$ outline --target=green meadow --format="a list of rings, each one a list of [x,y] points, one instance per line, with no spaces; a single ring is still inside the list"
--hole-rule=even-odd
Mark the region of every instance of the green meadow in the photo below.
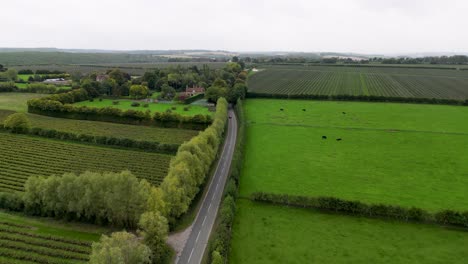
[[[229,260],[233,264],[306,263],[407,263],[465,263],[468,256],[466,248],[468,241],[468,233],[445,229],[441,227],[422,224],[404,223],[389,221],[320,213],[305,209],[301,209],[255,203],[245,200],[238,200]]]
[[[43,94],[25,93],[0,93],[0,109],[6,110],[10,110],[20,112],[27,112],[27,101],[31,99],[36,98],[47,96],[48,95]]]
[[[203,106],[195,105],[188,105],[165,103],[148,103],[148,107],[144,107],[145,101],[137,101],[141,105],[137,107],[132,107],[131,104],[136,101],[132,100],[118,100],[119,104],[115,105],[112,103],[117,100],[105,99],[101,101],[96,99],[92,102],[88,101],[79,102],[74,104],[80,106],[82,105],[92,107],[97,107],[101,108],[106,107],[111,107],[118,108],[124,110],[128,110],[128,109],[144,111],[149,110],[152,112],[164,112],[170,109],[173,113],[177,113],[182,115],[189,116],[198,114],[207,115],[213,115],[213,112],[210,112],[208,108]],[[188,106],[188,111],[183,109]]]
[[[468,143],[468,124],[464,121],[468,113],[468,107],[397,104],[352,103],[250,99],[246,102],[247,130],[247,143],[240,187],[241,195],[245,197],[256,191],[313,196],[330,196],[372,203],[381,203],[399,205],[407,207],[416,206],[432,211],[445,209],[468,210],[468,168],[466,147]]]

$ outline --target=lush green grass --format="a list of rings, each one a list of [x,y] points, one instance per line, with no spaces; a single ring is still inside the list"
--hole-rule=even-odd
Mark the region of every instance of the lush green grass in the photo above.
[[[230,254],[230,263],[234,264],[291,263],[439,263],[465,263],[468,256],[466,248],[468,241],[468,233],[448,230],[440,227],[421,224],[402,223],[337,215],[323,214],[308,210],[261,204],[257,204],[244,200],[240,200],[233,230],[232,250]]]
[[[152,141],[171,144],[180,144],[191,139],[200,132],[194,130],[190,130],[152,127],[120,124],[115,123],[68,119],[57,118],[32,114],[27,114],[31,122],[31,126],[46,129],[53,129],[60,131],[99,136],[110,136],[120,138],[127,138],[135,140],[148,141]],[[0,124],[9,115],[14,111],[0,110]]]
[[[41,94],[27,93],[0,93],[0,109],[9,110],[20,112],[27,112],[27,101],[33,98],[43,97],[48,95]]]
[[[89,225],[65,223],[61,223],[54,220],[27,217],[20,215],[7,213],[0,211],[0,263],[35,263],[39,261],[50,263],[85,263],[89,257],[91,250],[91,242],[99,240],[101,234],[109,230]]]
[[[447,208],[462,210],[468,210],[468,174],[468,153],[466,149],[468,142],[468,125],[464,122],[468,109],[463,107],[396,104],[349,103],[274,100],[247,100],[246,111],[248,125],[246,153],[240,188],[242,195],[246,196],[255,191],[317,196],[333,196],[373,203],[397,204],[409,207],[414,206],[435,210]],[[328,136],[325,141],[321,136]],[[339,137],[343,141],[335,141]]]
[[[28,83],[15,83],[16,87],[20,89],[26,89],[28,87]]]
[[[171,156],[153,153],[87,145],[59,141],[6,133],[0,133],[0,168],[0,191],[22,191],[25,181],[32,176],[47,176],[55,174],[60,175],[67,172],[72,172],[79,173],[85,171],[94,171],[101,172],[106,171],[119,172],[123,170],[129,170],[134,173],[137,177],[148,180],[151,183],[157,185],[163,180],[167,173],[169,163]]]
[[[208,115],[213,115],[213,112],[210,112],[207,107],[200,106],[196,105],[192,105],[188,106],[180,104],[156,103],[148,103],[149,105],[147,108],[142,106],[146,103],[143,101],[138,101],[141,105],[138,107],[131,107],[133,100],[119,100],[119,105],[112,105],[115,100],[107,99],[103,99],[102,101],[94,100],[93,102],[87,101],[76,103],[76,105],[83,105],[95,107],[113,107],[118,108],[124,110],[130,109],[135,110],[139,110],[144,111],[149,110],[152,112],[164,112],[169,109],[173,112],[188,116],[199,114]],[[184,111],[184,107],[189,107],[189,111]],[[171,109],[175,106],[175,110]]]
[[[353,67],[349,66],[341,67],[323,66],[272,66],[250,77],[248,83],[249,91],[259,93],[288,95],[293,94],[336,95],[365,95],[397,97],[436,98],[468,100],[468,71],[463,71],[452,69],[427,69],[392,67]]]
[[[18,77],[18,79],[20,79],[24,81],[28,81],[31,76],[35,76],[32,74],[19,74]]]

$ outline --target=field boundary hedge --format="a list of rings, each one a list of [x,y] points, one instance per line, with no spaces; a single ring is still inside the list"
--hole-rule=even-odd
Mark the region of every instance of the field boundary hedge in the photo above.
[[[371,102],[386,102],[405,103],[428,104],[455,105],[468,106],[468,99],[464,100],[447,99],[427,98],[399,97],[374,96],[358,95],[360,96],[351,95],[324,95],[302,94],[275,94],[263,93],[247,92],[247,98],[256,98],[279,99],[301,99],[310,100],[333,101],[348,101]]]
[[[380,218],[411,222],[429,223],[433,224],[451,226],[462,228],[468,228],[468,211],[461,212],[447,209],[431,213],[423,209],[414,207],[408,208],[395,205],[377,204],[368,204],[358,201],[347,200],[333,197],[317,197],[299,196],[284,194],[276,194],[270,193],[258,192],[253,194],[249,197],[252,201],[269,203],[302,208],[310,208],[318,210],[356,216],[360,216],[372,218]]]
[[[175,155],[180,145],[178,144],[169,144],[152,141],[142,141],[125,138],[120,138],[108,136],[97,136],[85,134],[80,134],[69,132],[58,131],[53,129],[45,129],[36,127],[26,131],[22,131],[18,134],[23,134],[36,136],[46,138],[63,140],[76,142],[89,143],[96,145],[109,146],[114,146],[137,149],[143,150],[148,152]],[[10,131],[1,124],[0,123],[0,131]]]
[[[235,109],[238,122],[238,128],[237,139],[230,170],[228,182],[225,188],[224,195],[215,223],[217,223],[210,238],[210,253],[209,258],[212,264],[217,262],[219,258],[223,259],[222,263],[226,263],[229,252],[233,222],[235,217],[236,209],[235,199],[238,197],[238,184],[243,162],[243,157],[245,142],[245,122],[243,106],[241,99],[238,99]]]
[[[66,93],[52,95],[47,97],[31,99],[27,103],[29,113],[37,114],[55,117],[74,119],[97,121],[110,122],[126,124],[155,126],[169,128],[174,128],[198,130],[206,129],[212,122],[212,117],[208,115],[183,116],[177,113],[165,112],[155,112],[152,116],[150,111],[142,111],[129,109],[124,111],[120,109],[111,107],[97,108],[99,107],[77,106],[72,104],[90,99],[85,89],[77,89]]]

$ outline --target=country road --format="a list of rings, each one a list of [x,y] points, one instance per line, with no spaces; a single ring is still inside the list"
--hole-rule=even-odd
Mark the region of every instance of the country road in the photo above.
[[[193,224],[192,230],[186,243],[181,255],[176,262],[178,264],[199,264],[203,257],[216,217],[223,194],[224,187],[227,180],[232,159],[236,143],[237,133],[237,120],[234,111],[230,109],[227,114],[232,117],[228,121],[228,126],[227,133],[221,156],[218,162],[217,167],[210,183],[208,191],[205,196],[196,218]]]

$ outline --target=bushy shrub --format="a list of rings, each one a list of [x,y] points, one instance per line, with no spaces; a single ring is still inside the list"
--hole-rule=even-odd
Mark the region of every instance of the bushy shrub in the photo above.
[[[148,108],[150,106],[148,105],[150,104],[147,103],[143,104],[144,109],[145,108]]]
[[[111,103],[114,105],[119,105],[120,102],[116,100]]]
[[[172,106],[171,109],[172,110],[177,110],[177,107],[176,106]]]
[[[140,103],[138,102],[132,102],[131,105],[133,107],[139,107],[140,105]]]
[[[182,109],[185,111],[189,111],[190,109],[190,107],[186,106]]]
[[[14,133],[24,133],[28,131],[31,127],[31,125],[28,117],[23,113],[15,113],[10,115],[5,119],[4,123],[4,127]]]

